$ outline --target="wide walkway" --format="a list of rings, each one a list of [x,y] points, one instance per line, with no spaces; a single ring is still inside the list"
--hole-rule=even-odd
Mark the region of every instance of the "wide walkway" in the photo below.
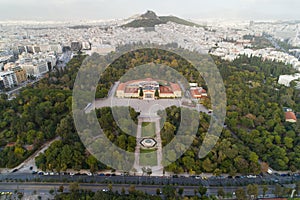
[[[157,113],[160,110],[164,110],[169,107],[173,106],[180,107],[185,107],[196,110],[199,112],[203,112],[208,113],[208,111],[203,105],[199,104],[195,107],[190,107],[182,105],[182,102],[187,100],[179,99],[166,99],[150,100],[146,100],[123,98],[119,98],[115,97],[115,93],[119,82],[116,82],[112,87],[107,98],[95,100],[92,105],[86,112],[90,112],[92,109],[106,107],[114,107],[118,106],[131,107],[137,112],[141,112],[138,118],[138,122],[136,140],[135,158],[134,167],[137,171],[137,173],[141,173],[143,167],[147,167],[152,169],[152,174],[154,175],[161,176],[163,173],[163,167],[161,163],[162,161],[162,144],[160,132],[161,128],[160,121],[161,120]],[[157,165],[152,167],[148,166],[140,166],[140,152],[141,146],[140,142],[143,138],[142,137],[142,122],[155,122],[155,129],[156,135],[155,139],[157,143]]]
[[[160,117],[158,116],[153,116],[153,115],[150,117],[142,116],[138,117],[138,122],[137,133],[136,142],[135,159],[134,168],[138,171],[136,172],[141,173],[143,167],[150,168],[151,168],[153,176],[154,175],[155,175],[159,176],[163,174],[163,167],[161,163],[162,161],[162,144],[160,132]],[[141,142],[143,138],[142,135],[142,123],[144,122],[150,122],[155,123],[155,131],[156,135],[153,139],[157,142],[156,146],[157,158],[157,165],[155,166],[144,166],[140,164],[140,150],[142,146],[140,142]]]

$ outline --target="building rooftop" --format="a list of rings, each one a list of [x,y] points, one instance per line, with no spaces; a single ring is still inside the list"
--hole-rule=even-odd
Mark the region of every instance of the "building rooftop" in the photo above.
[[[294,112],[286,112],[285,115],[286,120],[293,120],[297,121],[297,120],[296,116]]]

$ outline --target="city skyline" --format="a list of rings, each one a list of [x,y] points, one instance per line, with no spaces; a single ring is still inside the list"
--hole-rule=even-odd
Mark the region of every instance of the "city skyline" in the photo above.
[[[58,0],[48,1],[26,0],[22,1],[12,0],[0,0],[0,21],[11,20],[51,20],[58,21],[79,20],[120,19],[128,18],[134,15],[143,13],[147,10],[153,10],[159,15],[175,15],[187,19],[201,20],[210,19],[237,20],[235,19],[246,20],[295,20],[300,19],[300,14],[297,10],[300,6],[300,2],[295,0],[277,0],[273,1],[269,0],[245,0],[241,2],[235,0],[231,0],[224,2],[220,0],[206,1],[206,2],[194,0],[186,1],[177,1],[166,0],[162,2],[155,0],[150,2],[146,1],[130,0],[113,0],[115,1],[101,0],[96,1],[88,0]]]

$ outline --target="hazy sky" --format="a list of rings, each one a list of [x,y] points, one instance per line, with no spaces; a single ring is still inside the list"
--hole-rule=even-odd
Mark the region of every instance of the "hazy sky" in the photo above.
[[[275,19],[279,20],[294,19],[300,19],[300,0],[204,0],[206,1],[198,0],[0,0],[0,20],[59,20],[102,19],[125,18],[129,17],[135,14],[143,13],[147,10],[153,10],[159,15],[174,15],[189,19],[204,19],[208,18],[233,19],[260,20],[270,20]]]

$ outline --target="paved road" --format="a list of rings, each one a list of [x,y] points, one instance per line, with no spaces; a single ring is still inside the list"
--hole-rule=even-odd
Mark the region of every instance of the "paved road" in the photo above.
[[[53,189],[56,191],[62,184],[64,187],[64,193],[69,191],[69,183],[39,183],[29,182],[27,183],[0,183],[0,191],[11,192],[17,191],[22,192],[26,194],[31,194],[35,191],[38,193],[49,193],[49,190]],[[235,190],[242,187],[239,186],[228,186],[224,187],[207,187],[207,195],[217,195],[219,189],[223,189],[225,193],[234,194]],[[156,189],[160,189],[161,192],[163,187],[162,185],[135,185],[136,190],[142,191],[152,195],[156,195]],[[98,184],[80,183],[79,188],[85,190],[90,190],[95,192],[104,189],[108,189],[108,184]],[[173,186],[177,189],[180,188],[184,188],[184,196],[193,196],[195,191],[200,187],[198,186]],[[130,184],[112,184],[113,191],[118,191],[120,194],[123,187],[127,193]],[[268,185],[268,190],[265,195],[269,197],[274,197],[273,192],[276,186]],[[259,194],[261,195],[264,193],[260,187]]]
[[[207,180],[203,179],[198,179],[194,177],[183,177],[175,178],[168,176],[169,177],[145,176],[98,176],[76,175],[72,176],[68,175],[55,175],[49,176],[26,173],[22,173],[14,172],[16,173],[4,174],[0,174],[0,181],[11,180],[32,180],[41,180],[45,181],[49,180],[62,181],[64,180],[75,181],[92,182],[90,181],[101,183],[105,182],[110,181],[114,183],[132,183],[137,184],[141,183],[158,184],[168,184],[191,185],[197,185],[201,184],[207,186],[216,186],[239,185],[245,185],[253,183],[260,184],[289,184],[292,182],[297,183],[295,182],[300,181],[300,176],[284,176],[266,175],[262,177],[252,178],[237,178],[213,177],[208,177]]]

